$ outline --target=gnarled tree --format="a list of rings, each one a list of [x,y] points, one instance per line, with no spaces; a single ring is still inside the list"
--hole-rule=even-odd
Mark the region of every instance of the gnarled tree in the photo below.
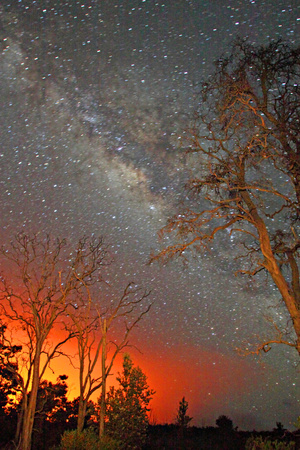
[[[275,338],[261,343],[259,350],[268,351],[271,343],[283,343],[295,348],[300,355],[300,308],[299,257],[300,242],[299,234],[300,190],[300,48],[280,41],[271,42],[266,46],[254,46],[241,39],[234,43],[230,56],[218,59],[214,73],[201,85],[199,105],[192,125],[187,134],[189,141],[188,153],[192,154],[193,174],[187,185],[189,196],[192,201],[163,228],[161,233],[175,235],[175,243],[167,247],[154,257],[164,260],[180,255],[192,248],[205,248],[224,231],[234,239],[243,235],[244,255],[249,260],[241,268],[241,272],[253,276],[262,270],[268,273],[279,291],[289,313],[295,335],[287,330],[279,330]]]
[[[20,234],[11,244],[1,248],[3,274],[1,279],[0,292],[0,312],[7,325],[7,329],[14,332],[15,339],[21,343],[22,347],[21,357],[15,367],[16,372],[14,376],[18,381],[18,386],[21,392],[21,405],[16,436],[16,447],[23,450],[29,450],[31,446],[31,439],[36,407],[38,389],[44,374],[52,359],[61,354],[63,344],[74,336],[74,332],[66,329],[62,326],[69,310],[76,298],[75,293],[85,288],[83,281],[87,285],[94,283],[99,276],[99,271],[106,256],[106,250],[101,239],[97,240],[81,239],[72,252],[64,240],[54,240],[49,237],[31,236]],[[50,333],[56,327],[57,334],[55,338]],[[14,370],[14,366],[10,365],[8,370]]]

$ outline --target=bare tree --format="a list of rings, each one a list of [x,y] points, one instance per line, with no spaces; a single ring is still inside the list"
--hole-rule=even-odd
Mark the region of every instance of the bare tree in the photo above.
[[[77,429],[79,433],[83,430],[88,404],[91,396],[95,391],[101,387],[102,379],[101,375],[96,377],[93,376],[101,352],[102,340],[99,340],[96,332],[98,327],[97,317],[94,312],[89,294],[89,290],[87,290],[76,304],[76,310],[70,313],[70,321],[68,324],[68,329],[73,329],[77,344],[79,369],[79,391],[78,406]],[[86,301],[86,294],[88,294],[88,301]]]
[[[79,370],[79,401],[77,427],[78,432],[82,431],[89,401],[93,393],[101,388],[101,403],[99,419],[100,423],[100,438],[104,433],[104,424],[106,385],[107,379],[111,372],[115,359],[119,352],[129,344],[129,334],[142,318],[150,309],[151,305],[149,304],[144,307],[143,302],[148,296],[149,292],[142,292],[131,283],[127,285],[119,299],[109,308],[105,306],[104,302],[99,301],[99,286],[93,286],[94,300],[90,287],[81,280],[82,284],[85,288],[84,292],[77,301],[77,307],[75,312],[70,313],[70,317],[72,322],[71,326],[77,341]],[[114,324],[118,330],[118,335],[120,335],[120,329],[123,325],[123,331],[122,336],[118,342],[109,340],[109,333],[112,329]],[[113,347],[111,351],[107,352],[107,347]]]
[[[0,302],[1,314],[5,319],[8,329],[14,332],[22,347],[21,358],[19,362],[18,380],[22,395],[21,402],[21,410],[18,420],[18,426],[16,436],[16,445],[18,449],[27,450],[31,449],[31,438],[35,413],[38,388],[46,369],[50,364],[51,360],[62,353],[62,345],[74,336],[74,332],[62,327],[63,320],[66,316],[74,298],[73,294],[84,288],[82,281],[88,286],[99,277],[99,269],[106,255],[106,250],[103,245],[103,240],[83,239],[78,242],[75,251],[71,252],[65,241],[60,239],[54,240],[49,237],[43,238],[37,235],[30,237],[20,233],[11,244],[1,248],[2,262],[7,269],[1,280],[1,298]],[[57,331],[60,327],[59,337],[55,341],[50,333],[55,326]]]
[[[116,357],[120,352],[122,350],[129,345],[129,335],[143,317],[144,315],[148,313],[151,307],[151,303],[144,307],[143,302],[150,294],[150,292],[144,292],[141,294],[139,289],[135,287],[134,283],[129,283],[124,290],[122,295],[119,300],[108,312],[98,313],[99,321],[102,334],[102,387],[100,400],[99,427],[99,437],[101,438],[104,434],[104,422],[106,410],[106,384],[107,379],[110,374]],[[123,320],[124,329],[122,338],[117,342],[112,340],[108,341],[108,333],[114,323],[116,324],[120,322],[120,319]],[[107,346],[109,344],[113,347],[113,351],[111,351],[109,360],[107,356]]]
[[[230,236],[232,241],[243,242],[245,259],[240,272],[253,276],[263,271],[269,274],[280,293],[289,315],[292,327],[279,332],[274,339],[264,341],[257,350],[269,351],[271,343],[281,343],[293,347],[300,353],[300,291],[298,258],[300,245],[299,232],[300,190],[300,110],[299,85],[300,50],[279,40],[266,46],[254,46],[241,39],[234,43],[231,55],[217,60],[215,71],[207,81],[201,85],[199,106],[192,126],[187,133],[192,175],[187,186],[190,203],[161,230],[161,235],[175,235],[174,245],[170,245],[151,258],[164,260],[184,254],[189,249],[208,248],[213,240],[222,235]]]

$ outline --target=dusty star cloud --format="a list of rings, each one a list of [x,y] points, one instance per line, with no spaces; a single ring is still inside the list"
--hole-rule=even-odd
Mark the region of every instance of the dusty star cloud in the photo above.
[[[157,233],[176,208],[183,195],[183,186],[188,176],[178,137],[186,126],[195,106],[195,85],[211,72],[213,60],[228,49],[234,36],[247,36],[252,43],[263,44],[280,37],[299,44],[299,10],[296,2],[241,0],[222,2],[184,0],[168,2],[144,0],[118,2],[82,1],[59,2],[51,0],[8,2],[1,8],[2,38],[1,71],[1,123],[2,127],[0,167],[1,242],[8,241],[18,231],[51,233],[74,241],[83,235],[103,235],[112,248],[116,260],[107,276],[117,291],[130,280],[152,290],[153,308],[134,336],[134,343],[144,352],[140,359],[155,383],[158,398],[169,398],[169,409],[160,420],[171,420],[179,398],[186,395],[195,424],[213,424],[218,415],[227,413],[240,428],[271,428],[280,420],[288,428],[299,414],[297,395],[298,375],[292,350],[274,349],[261,361],[240,359],[233,348],[257,335],[263,335],[267,326],[261,315],[278,295],[264,278],[250,283],[233,276],[236,269],[230,239],[215,244],[209,254],[195,257],[186,268],[176,262],[164,267],[146,265],[151,252],[158,249]],[[169,381],[164,385],[157,366],[163,367]],[[157,399],[157,408],[163,408]],[[284,311],[279,313],[285,321]]]

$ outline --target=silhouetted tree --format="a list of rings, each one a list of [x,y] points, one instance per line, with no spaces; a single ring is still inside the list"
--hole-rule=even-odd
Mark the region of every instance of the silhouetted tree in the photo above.
[[[2,430],[0,434],[0,447],[13,439],[17,421],[17,400],[20,387],[18,377],[16,374],[18,370],[18,356],[22,349],[22,347],[18,345],[12,345],[10,340],[6,335],[7,326],[0,321],[0,429]]]
[[[177,415],[176,420],[176,425],[180,426],[178,427],[186,428],[192,419],[192,418],[187,415],[188,406],[188,402],[184,399],[186,398],[184,396],[180,402],[179,401],[179,406]]]
[[[242,241],[245,253],[237,255],[246,257],[249,264],[242,267],[240,272],[253,276],[264,270],[269,274],[280,293],[289,314],[293,328],[280,329],[275,323],[276,336],[259,344],[255,352],[268,351],[272,343],[285,344],[295,348],[300,355],[300,290],[298,257],[300,248],[299,229],[300,195],[300,135],[299,131],[300,115],[300,47],[294,47],[279,40],[264,46],[251,45],[241,39],[234,43],[231,56],[219,58],[215,72],[201,86],[199,104],[193,124],[187,135],[193,174],[187,185],[189,200],[187,207],[171,219],[161,231],[161,235],[172,234],[176,241],[151,259],[159,258],[163,260],[185,254],[188,249],[207,249],[218,236],[231,237],[231,245]]]
[[[283,435],[286,430],[287,429],[283,427],[285,426],[280,422],[276,422],[276,428],[273,428],[273,432],[280,435],[281,435],[282,433]]]
[[[13,345],[10,340],[6,335],[7,325],[0,321],[0,401],[1,411],[3,412],[7,406],[10,402],[11,404],[12,396],[16,396],[20,388],[20,380],[18,376],[18,356],[22,349],[22,345]]]
[[[119,388],[111,387],[107,395],[106,406],[107,434],[121,443],[121,448],[128,449],[140,449],[145,442],[147,436],[149,403],[152,397],[155,392],[149,388],[146,376],[139,367],[134,367],[131,359],[129,355],[125,353],[123,361],[123,372],[116,378],[119,384]]]
[[[68,377],[66,375],[62,375],[57,378],[56,383],[45,380],[41,382],[38,391],[35,417],[34,422],[32,442],[32,449],[46,449],[55,444],[59,443],[60,437],[63,432],[67,427],[67,423],[71,410],[71,402],[68,401],[67,396],[68,387],[66,381]]]
[[[36,408],[38,389],[46,369],[53,358],[62,352],[62,345],[74,335],[73,331],[68,331],[63,326],[64,320],[67,320],[68,310],[76,307],[76,303],[71,303],[74,298],[74,293],[85,288],[83,282],[87,285],[93,284],[98,277],[102,261],[106,254],[102,239],[96,240],[89,240],[85,238],[79,241],[73,253],[67,246],[65,241],[60,239],[53,240],[48,236],[44,239],[37,235],[31,237],[20,233],[11,244],[2,247],[0,251],[2,258],[3,266],[7,267],[6,274],[2,276],[0,288],[0,312],[12,331],[14,327],[14,337],[18,339],[18,332],[22,343],[22,353],[15,371],[14,375],[18,380],[22,396],[16,436],[16,447],[23,450],[30,450],[32,432]],[[50,341],[49,336],[55,325],[60,328],[59,338],[56,342]]]
[[[216,424],[219,428],[220,430],[227,431],[232,431],[233,429],[233,424],[232,420],[225,415],[220,415],[216,420]]]

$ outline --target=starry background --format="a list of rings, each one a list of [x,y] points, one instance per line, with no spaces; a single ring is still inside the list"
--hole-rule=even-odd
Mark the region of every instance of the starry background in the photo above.
[[[300,10],[297,1],[253,0],[212,1],[189,0],[65,1],[18,1],[1,5],[1,59],[0,240],[6,243],[17,231],[51,233],[75,243],[83,235],[103,235],[114,256],[114,264],[107,269],[106,276],[112,287],[111,296],[118,296],[129,280],[151,291],[152,309],[130,339],[142,353],[132,350],[133,359],[144,369],[156,394],[152,403],[154,420],[161,423],[174,420],[179,400],[185,395],[194,425],[213,425],[220,414],[226,414],[242,429],[272,429],[278,420],[290,429],[299,414],[299,372],[296,366],[296,354],[286,348],[275,348],[261,358],[241,358],[234,349],[266,335],[268,330],[263,314],[271,314],[277,320],[286,321],[285,311],[280,306],[275,310],[269,306],[279,303],[279,296],[266,278],[250,282],[234,276],[236,268],[230,241],[218,242],[209,255],[199,255],[186,266],[174,261],[165,267],[147,265],[150,253],[159,249],[157,234],[183,198],[183,185],[188,176],[178,139],[196,105],[195,86],[211,72],[214,59],[229,50],[230,42],[237,36],[248,37],[251,43],[264,44],[279,37],[299,45]]]

